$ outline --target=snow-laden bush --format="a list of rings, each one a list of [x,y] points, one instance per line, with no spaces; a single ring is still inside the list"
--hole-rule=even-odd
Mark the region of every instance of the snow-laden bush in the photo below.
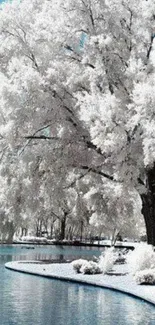
[[[99,258],[98,264],[100,268],[104,274],[112,270],[113,266],[115,262],[118,257],[118,254],[114,251],[114,247],[109,247],[111,248],[107,248],[103,254],[101,254],[101,256]]]
[[[155,284],[155,269],[147,269],[140,271],[136,272],[135,276],[134,277],[138,285],[139,284]]]
[[[87,263],[88,261],[83,259],[79,259],[74,261],[70,264],[72,265],[74,270],[78,273],[82,272],[80,270],[82,266],[83,265]]]
[[[133,252],[128,253],[127,258],[128,267],[132,274],[136,274],[136,272],[141,271],[146,269],[150,269],[155,268],[155,253],[152,246],[147,244],[141,244],[137,246]]]
[[[84,274],[98,274],[102,273],[102,271],[98,264],[98,263],[91,261],[85,261],[87,262],[83,264],[80,269],[80,272]]]
[[[73,268],[77,273],[90,274],[98,274],[102,273],[102,272],[98,264],[98,263],[92,261],[88,261],[83,259],[78,259],[80,260],[76,260],[71,263],[73,267]]]

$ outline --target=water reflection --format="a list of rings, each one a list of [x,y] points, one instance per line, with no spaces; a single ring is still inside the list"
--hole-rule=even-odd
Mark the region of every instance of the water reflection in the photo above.
[[[155,325],[155,308],[148,304],[121,294],[106,290],[54,280],[13,272],[5,269],[4,264],[6,261],[18,259],[47,259],[51,256],[56,258],[61,257],[80,256],[81,252],[85,257],[86,251],[77,249],[72,251],[65,248],[63,252],[57,248],[52,250],[48,248],[36,248],[33,252],[29,250],[25,252],[18,247],[14,249],[6,247],[6,255],[3,248],[3,254],[0,254],[0,281],[1,285],[0,298],[0,324],[5,325],[80,325]],[[93,250],[92,254],[95,255]]]
[[[132,325],[143,325],[145,324],[154,325],[155,313],[155,309],[151,306],[123,295],[96,288],[88,287],[66,283],[60,281],[44,279],[30,276],[31,275],[16,274],[11,280],[12,286],[8,289],[7,287],[7,297],[11,291],[9,303],[11,314],[7,312],[7,322],[2,324],[10,324],[11,315],[13,314],[14,324],[23,325],[44,325],[42,324],[51,325],[99,325],[103,324],[108,325]],[[6,311],[1,313],[2,319],[6,317]]]
[[[99,256],[103,250],[104,249],[97,249],[92,247],[88,247],[88,249],[82,247],[78,247],[54,246],[55,245],[49,246],[33,246],[32,245],[33,249],[27,249],[27,247],[23,246],[12,245],[8,246],[1,245],[0,248],[0,260],[6,261],[8,259],[9,261],[14,260],[12,261],[21,260],[45,260],[57,259],[61,260],[68,259],[72,260],[76,258],[92,258],[95,254],[95,256]]]

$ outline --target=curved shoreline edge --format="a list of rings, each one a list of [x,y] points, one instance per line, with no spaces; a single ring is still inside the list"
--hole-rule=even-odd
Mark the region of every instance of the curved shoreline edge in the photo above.
[[[9,262],[5,264],[5,268],[9,270],[21,273],[37,276],[56,280],[79,284],[92,286],[119,292],[123,294],[125,294],[136,299],[139,299],[151,304],[155,306],[155,295],[154,295],[154,299],[151,299],[151,297],[146,297],[145,294],[140,293],[136,292],[136,294],[133,289],[127,288],[125,288],[125,289],[118,285],[111,284],[105,283],[101,283],[92,278],[95,275],[90,275],[91,279],[87,279],[85,275],[81,275],[74,277],[74,276],[55,274],[44,273],[37,270],[37,266],[40,264],[33,263],[31,260],[31,266],[34,266],[34,270],[30,269],[24,267],[29,265],[27,264],[25,260],[23,264],[20,260],[19,262],[15,261],[17,262]],[[147,286],[140,286],[142,289]],[[85,279],[80,278],[85,276]],[[154,287],[154,292],[155,294],[155,285]],[[59,268],[59,264],[54,264],[57,265]],[[139,286],[140,285],[136,285],[136,287]],[[152,296],[152,294],[149,295]],[[61,266],[62,268],[62,263]]]

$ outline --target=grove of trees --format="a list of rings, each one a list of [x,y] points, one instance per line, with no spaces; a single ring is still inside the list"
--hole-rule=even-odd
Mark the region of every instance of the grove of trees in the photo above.
[[[132,237],[141,227],[141,209],[145,223],[148,243],[155,245],[155,71],[155,4],[153,0],[30,0],[14,0],[10,3],[2,4],[0,12],[0,147],[0,177],[1,181],[0,198],[1,229],[9,227],[9,239],[19,226],[24,229],[29,225],[36,228],[36,233],[40,233],[39,229],[44,223],[44,229],[51,227],[51,235],[54,222],[59,223],[59,238],[66,238],[66,228],[68,234],[78,231],[78,235],[83,236],[83,231],[96,229],[100,232],[116,231],[129,232]]]

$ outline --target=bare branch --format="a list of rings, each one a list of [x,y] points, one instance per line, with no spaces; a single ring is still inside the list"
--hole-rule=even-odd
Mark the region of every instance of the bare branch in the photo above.
[[[100,148],[99,148],[95,145],[89,140],[86,140],[84,139],[85,142],[88,148],[89,148],[96,151],[97,153],[103,156],[104,155],[101,150]]]
[[[42,127],[41,127],[31,135],[30,136],[26,136],[23,138],[28,139],[27,143],[25,145],[22,149],[19,154],[19,156],[23,153],[25,149],[30,143],[33,139],[37,139],[39,138],[34,136],[36,136],[36,134],[52,125],[52,123],[50,123],[46,125]],[[47,140],[47,137],[46,138]]]
[[[30,140],[36,139],[51,140],[58,140],[61,138],[57,137],[51,137],[43,135],[37,136],[33,135],[35,136],[32,135],[27,136],[23,137],[26,139],[32,139]]]
[[[68,185],[62,188],[65,189],[69,189],[69,188],[74,186],[76,183],[78,181],[85,177],[91,170],[92,169],[89,169],[85,172],[87,173],[82,174],[78,177],[72,182]]]
[[[92,172],[108,179],[109,180],[113,181],[117,182],[116,181],[113,176],[109,175],[108,174],[103,172],[100,170],[98,170],[93,167],[89,167],[85,165],[80,165],[79,168],[85,170],[90,171],[88,172]],[[78,167],[77,165],[76,167]]]
[[[81,63],[81,59],[80,61],[79,56],[78,58],[76,57],[70,56],[71,59],[80,63]],[[85,66],[87,66],[93,69],[95,69],[95,66],[92,64],[87,62],[86,64],[85,62]],[[78,53],[76,53],[73,51],[76,55]]]
[[[25,56],[29,58],[34,64],[35,68],[36,66],[37,71],[39,71],[39,67],[37,63],[36,59],[33,53],[31,51],[30,55],[26,54],[28,55],[25,54]]]
[[[122,63],[127,67],[128,67],[128,64],[119,53],[114,52],[111,54],[118,56]]]
[[[57,218],[55,219],[61,219],[61,217],[57,215],[54,211],[51,211],[51,214]]]
[[[151,38],[149,47],[147,53],[147,59],[151,58],[150,57],[150,56],[152,49],[154,37],[154,35],[151,35]]]

